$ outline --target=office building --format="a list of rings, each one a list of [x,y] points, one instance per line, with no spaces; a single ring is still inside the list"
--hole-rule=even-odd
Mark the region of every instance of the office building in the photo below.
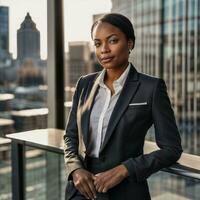
[[[75,86],[75,85],[77,81],[80,76],[91,72],[91,64],[90,60],[91,52],[89,42],[69,42],[69,66],[67,75],[71,74],[70,75],[69,78],[69,82],[70,86]]]
[[[29,109],[17,111],[12,111],[11,114],[12,118],[15,122],[15,128],[16,132],[32,130],[36,129],[34,128],[36,127],[42,129],[47,127],[47,119],[48,109],[46,108],[40,108],[36,109]]]
[[[14,122],[13,120],[9,118],[9,114],[12,108],[12,102],[13,104],[14,95],[12,94],[4,93],[2,94],[1,92],[0,97],[0,137],[6,136],[4,135],[6,134],[13,133],[14,131]]]
[[[34,86],[43,85],[44,83],[44,78],[42,73],[42,69],[39,66],[35,65],[31,58],[24,61],[24,62],[21,66],[18,71],[18,85],[21,86],[29,87],[30,86]]]
[[[7,134],[14,133],[14,127],[13,129],[14,123],[14,121],[10,119],[8,119],[0,118],[0,137],[3,137]]]
[[[3,93],[1,93],[0,96],[0,112],[4,112],[9,111],[11,110],[11,106],[12,102],[15,97],[13,94]]]
[[[37,30],[36,25],[33,21],[29,13],[28,12],[25,18],[17,32],[17,59],[21,61],[22,62],[26,59],[31,59],[36,61],[40,60],[40,32]]]
[[[35,23],[32,19],[29,13],[28,12],[25,18],[17,32],[17,58],[16,65],[18,70],[17,71],[17,83],[18,85],[28,87],[33,86],[42,85],[46,84],[46,80],[47,66],[46,60],[41,60],[40,53],[40,31],[36,28],[36,24]]]
[[[0,6],[0,67],[4,67],[4,66],[9,64],[10,63],[9,58],[10,58],[9,51],[9,8],[5,6]]]
[[[127,16],[132,22],[135,30],[136,38],[135,48],[131,54],[131,60],[139,71],[152,75],[163,78],[165,81],[168,89],[168,93],[170,97],[179,129],[181,134],[184,152],[188,152],[194,154],[200,155],[200,72],[200,59],[198,55],[200,54],[200,25],[199,21],[200,13],[200,1],[166,0],[168,1],[156,0],[143,1],[133,0],[128,0],[122,1],[116,0],[112,0],[113,6],[111,11],[121,13]],[[179,198],[181,198],[181,185],[185,185],[187,188],[187,181],[177,181],[175,177],[170,184],[165,185],[172,190],[180,192]],[[189,198],[194,199],[199,198],[194,190],[193,194],[188,195]],[[156,180],[160,179],[156,176]],[[173,184],[177,185],[173,188]],[[194,184],[194,188],[198,185]]]
[[[164,1],[156,0],[144,1],[130,0],[122,1],[112,0],[113,6],[112,11],[121,13],[127,16],[133,23],[136,35],[136,43],[135,48],[131,55],[131,60],[135,65],[138,70],[148,74],[164,78],[167,86],[169,95],[174,109],[177,122],[182,136],[183,146],[185,151],[199,155],[200,151],[200,72],[200,59],[198,55],[200,54],[200,27],[199,23],[200,11],[200,1],[186,1],[172,0]]]
[[[9,11],[8,7],[4,6],[0,6],[0,28],[1,26],[0,31],[0,57],[1,59],[5,57],[6,57],[9,51],[9,18],[8,20],[9,15]]]

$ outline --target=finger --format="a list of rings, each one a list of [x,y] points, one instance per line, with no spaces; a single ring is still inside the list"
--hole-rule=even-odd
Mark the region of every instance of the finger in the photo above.
[[[85,183],[83,183],[80,187],[81,194],[85,196],[86,199],[90,199],[90,195],[89,197],[88,193],[87,189],[88,191],[87,184]]]
[[[94,181],[94,186],[97,192],[99,190],[101,183],[96,181],[95,183]]]
[[[105,183],[104,187],[103,192],[107,192],[107,191],[115,186],[121,182],[121,181],[113,179],[111,179]]]
[[[83,187],[84,189],[84,193],[87,195],[85,196],[89,198],[87,199],[94,199],[92,191],[91,191],[89,186],[88,183],[85,183]]]
[[[100,193],[102,193],[104,188],[104,185],[100,185],[97,191]]]
[[[82,196],[83,194],[86,199],[90,199],[87,193],[85,191],[84,193],[83,191]]]
[[[102,193],[106,193],[107,191],[107,189],[105,187],[102,192]]]
[[[115,180],[111,178],[112,179],[107,179],[107,177],[104,177],[104,179],[102,179],[100,183],[97,183],[98,187],[98,190],[96,191],[100,192],[105,193],[111,188],[117,184],[117,183],[114,182],[117,180]]]
[[[95,188],[95,190],[98,185],[99,181],[96,181],[96,179],[93,183]]]
[[[97,177],[101,175],[103,173],[99,173],[94,175],[96,176],[94,177]]]
[[[96,198],[96,192],[95,187],[93,183],[94,182],[89,182],[88,185],[92,194],[93,198]]]
[[[97,191],[101,193],[101,191],[102,193],[105,186],[105,184],[104,180],[100,179],[99,181],[98,179],[98,183],[97,181],[95,187]]]
[[[87,199],[88,199],[88,197],[84,190],[82,188],[78,190],[80,191],[79,192]]]
[[[107,183],[105,183],[99,188],[101,189],[99,189],[101,193],[106,193],[108,191],[108,187]]]
[[[98,177],[94,182],[95,187],[98,192],[102,192],[103,190],[104,184],[105,182],[103,178],[102,177]]]

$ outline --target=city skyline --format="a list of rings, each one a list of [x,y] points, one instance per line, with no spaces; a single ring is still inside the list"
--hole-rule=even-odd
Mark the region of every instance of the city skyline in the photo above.
[[[107,0],[83,0],[85,1],[77,0],[71,1],[67,0],[69,1],[64,1],[64,25],[65,45],[65,49],[67,52],[67,46],[69,41],[90,41],[90,29],[92,22],[92,16],[93,14],[109,12],[111,9],[111,2]],[[29,12],[33,20],[36,24],[37,29],[40,31],[41,37],[41,58],[46,60],[47,56],[47,0],[42,1],[36,0],[34,2],[30,1],[22,0],[14,1],[16,0],[0,0],[0,6],[8,6],[9,8],[9,50],[13,57],[13,58],[17,58],[17,44],[16,40],[17,36],[17,31],[20,27],[20,25],[23,21],[28,11]],[[24,5],[22,6],[16,6],[16,2],[19,5]],[[84,8],[84,14],[82,11]],[[81,18],[81,23],[79,22]]]
[[[44,59],[45,52],[48,48],[46,43],[47,35],[46,31],[47,21],[46,14],[47,0],[40,1],[22,0],[0,0],[0,5],[6,6],[5,1],[12,5],[10,9],[10,32],[7,28],[8,22],[7,12],[0,12],[0,49],[7,49],[6,43],[8,34],[17,40],[17,32],[28,11],[40,33],[40,37],[30,37],[30,29],[21,36],[21,44],[18,51],[23,50],[21,59],[11,59],[9,55],[0,57],[0,160],[0,174],[1,178],[0,185],[0,200],[10,200],[16,196],[16,185],[23,189],[22,193],[26,199],[48,200],[53,199],[64,200],[66,182],[63,155],[58,155],[54,152],[50,152],[34,148],[24,147],[24,155],[18,154],[17,160],[24,163],[24,168],[12,163],[11,153],[15,153],[16,147],[11,152],[11,143],[4,138],[5,134],[16,133],[40,129],[47,129],[61,122],[66,122],[72,105],[72,98],[74,94],[76,81],[79,77],[92,72],[102,70],[102,66],[97,62],[94,52],[91,52],[91,45],[90,41],[83,41],[82,37],[90,40],[90,26],[92,22],[92,14],[85,9],[88,2],[105,2],[101,0],[64,0],[65,30],[65,40],[61,40],[66,48],[69,38],[69,52],[65,54],[64,63],[60,64],[53,62],[47,66],[47,60],[34,59],[32,44],[37,44],[37,38],[41,39],[42,59]],[[158,0],[141,1],[135,0],[104,0],[108,2],[112,1],[112,11],[126,15],[133,23],[136,39],[135,47],[130,55],[130,59],[137,71],[164,79],[172,106],[174,110],[178,128],[180,132],[184,155],[178,162],[187,164],[181,170],[174,165],[171,170],[157,173],[148,178],[152,200],[175,199],[183,200],[200,199],[200,182],[197,178],[199,169],[200,141],[200,72],[200,31],[200,1],[168,0],[164,1]],[[154,129],[152,126],[144,140],[155,141]],[[101,11],[98,3],[89,6],[92,13]],[[19,169],[20,179],[12,179],[13,168]],[[14,51],[14,45],[18,42],[10,41],[10,52]],[[57,133],[49,137],[47,141],[55,141]],[[64,74],[64,89],[61,83]],[[149,148],[144,147],[145,155]],[[82,12],[77,8],[77,4],[81,7]],[[80,41],[74,41],[79,35]],[[30,24],[22,27],[31,28]],[[140,108],[144,113],[147,108]],[[17,182],[25,183],[22,187]],[[49,40],[51,46],[54,39]],[[57,109],[64,106],[61,111]],[[102,12],[106,13],[106,8]],[[55,13],[51,13],[53,18]],[[85,20],[90,22],[85,24]]]

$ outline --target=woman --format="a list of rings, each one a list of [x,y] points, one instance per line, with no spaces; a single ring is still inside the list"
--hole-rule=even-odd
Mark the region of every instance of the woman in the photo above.
[[[182,152],[181,142],[174,116],[166,90],[165,84],[163,80],[137,72],[134,66],[128,61],[130,52],[134,47],[135,39],[133,27],[130,21],[124,16],[116,13],[112,13],[104,16],[93,24],[91,31],[92,39],[94,42],[96,57],[103,68],[102,72],[90,74],[79,79],[73,99],[73,104],[69,117],[64,137],[65,149],[64,147],[66,171],[68,180],[66,191],[67,199],[79,200],[82,199],[97,199],[101,200],[105,199],[114,200],[149,200],[150,196],[146,179],[152,174],[163,168],[171,165],[178,160]],[[149,154],[143,154],[143,149],[145,134],[154,123],[156,142],[160,149]]]

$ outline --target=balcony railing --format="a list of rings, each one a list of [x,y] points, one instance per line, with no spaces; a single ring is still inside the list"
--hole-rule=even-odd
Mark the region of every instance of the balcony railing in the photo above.
[[[26,173],[25,164],[25,147],[31,147],[49,152],[55,153],[59,155],[63,155],[63,138],[64,130],[54,129],[39,129],[37,130],[29,131],[12,134],[8,134],[7,136],[12,142],[12,187],[13,199],[18,200],[25,200],[25,171]],[[163,169],[163,171],[168,172],[175,175],[180,176],[188,177],[194,180],[200,181],[200,156],[191,155],[184,152],[181,157],[177,163],[168,168]],[[145,141],[144,152],[149,153],[159,148],[153,143],[155,142]],[[61,193],[60,195],[61,190],[59,190],[57,199],[61,199]],[[55,158],[54,160],[54,165],[56,165]],[[51,195],[50,197],[47,199],[51,199]],[[59,182],[58,180],[58,185],[60,185]],[[63,156],[60,158],[63,159]],[[60,171],[60,169],[57,170]],[[54,184],[55,186],[55,181]],[[63,167],[64,170],[64,166]]]

